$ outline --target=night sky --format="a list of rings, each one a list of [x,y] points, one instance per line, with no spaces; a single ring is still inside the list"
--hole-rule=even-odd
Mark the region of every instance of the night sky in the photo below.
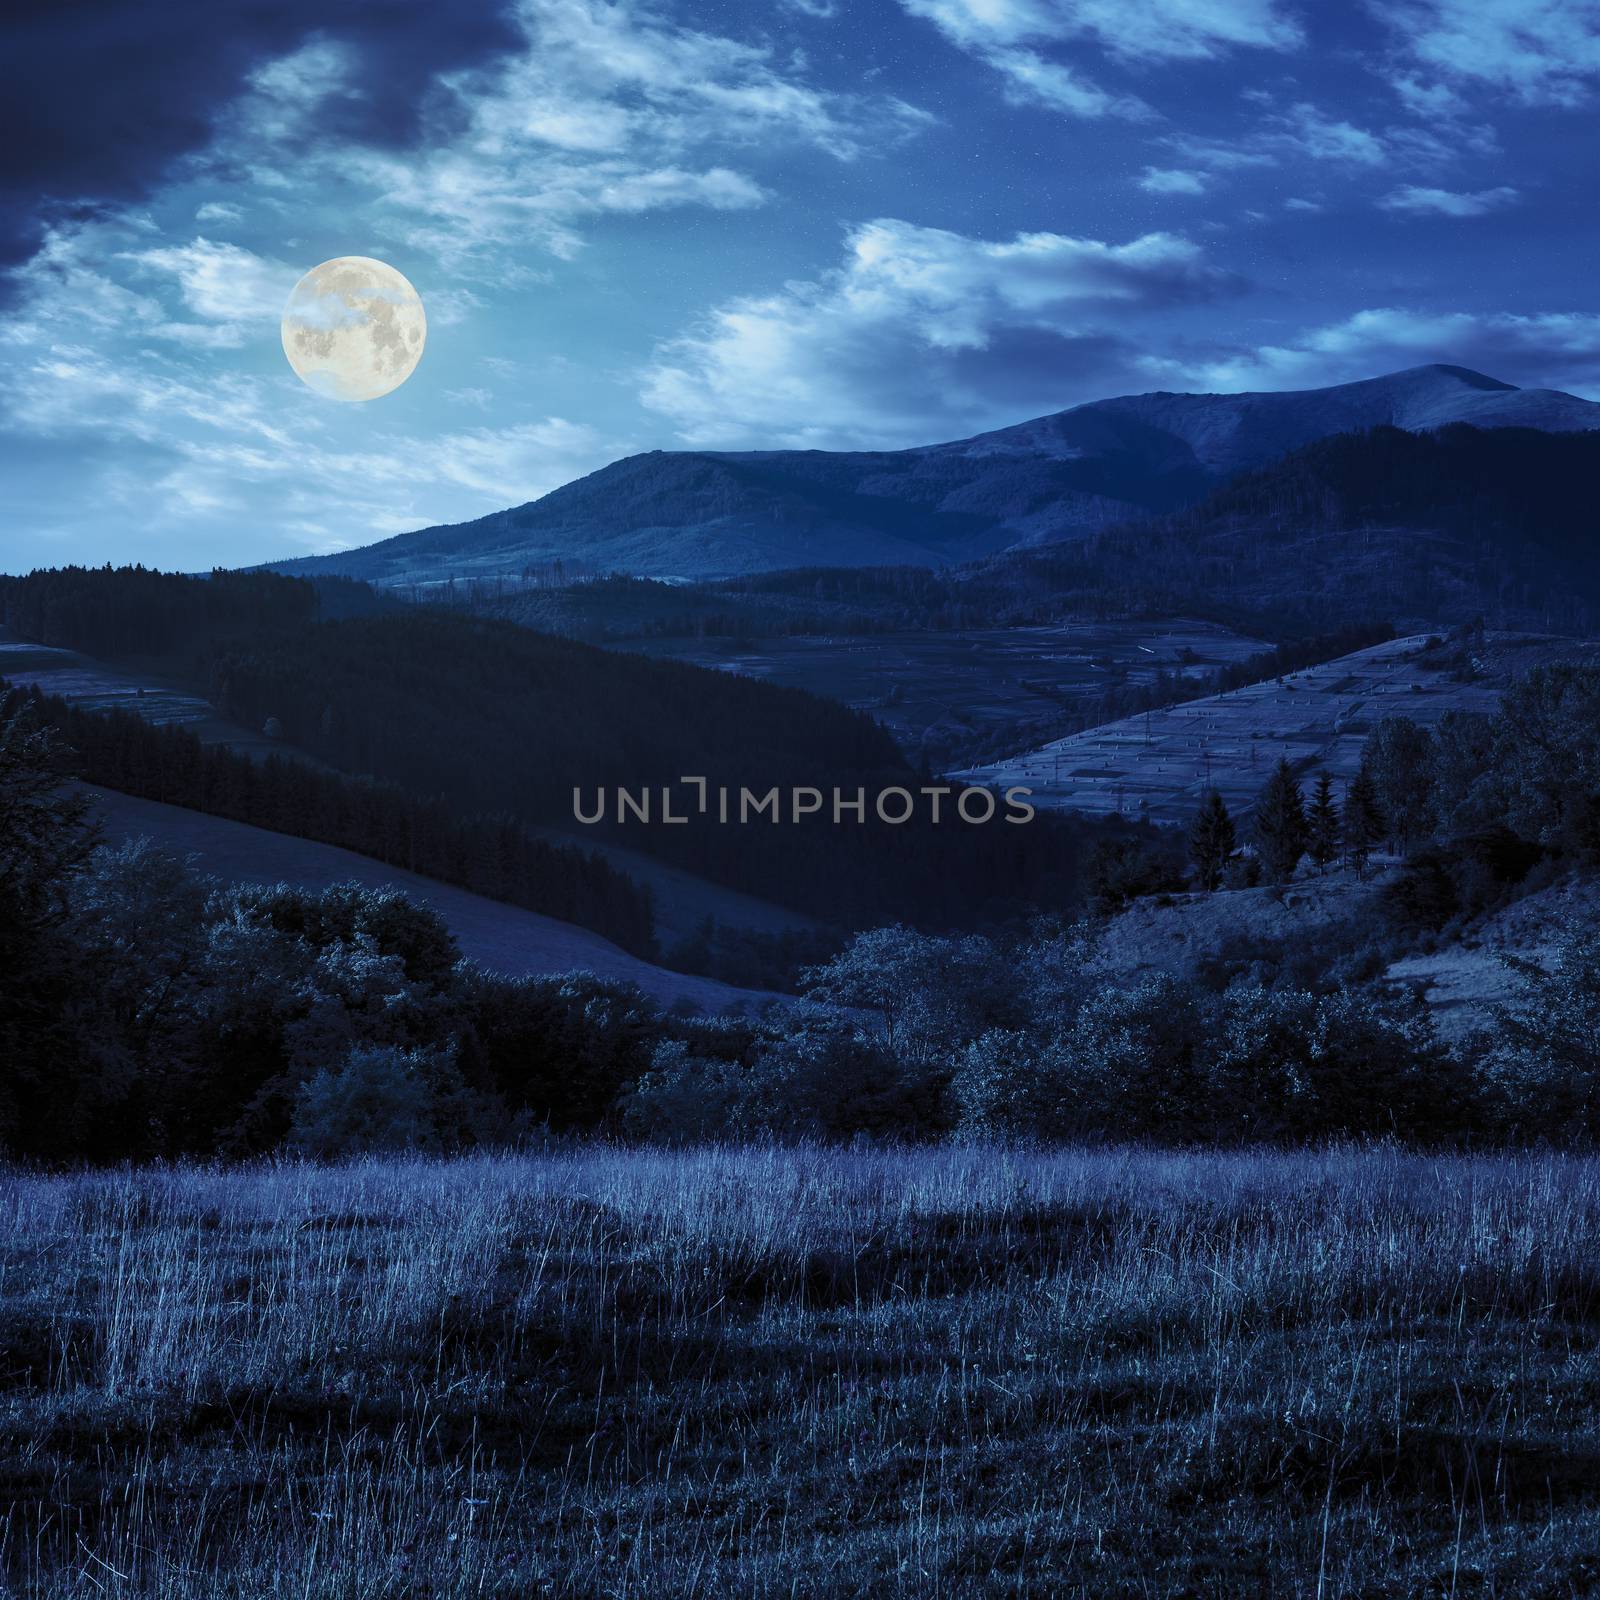
[[[527,500],[617,456],[646,448],[899,446],[952,438],[1114,393],[1310,387],[1437,360],[1600,398],[1597,292],[1600,3],[1473,0],[1299,6],[1252,0],[696,0],[678,5],[532,0],[509,9],[443,0],[363,0],[356,4],[98,3],[12,5],[0,30],[0,439],[5,489],[0,570],[114,559],[190,570],[342,548]],[[345,253],[382,257],[412,279],[429,312],[429,347],[414,378],[383,400],[345,407],[309,392],[285,365],[277,325],[290,286],[316,262]]]

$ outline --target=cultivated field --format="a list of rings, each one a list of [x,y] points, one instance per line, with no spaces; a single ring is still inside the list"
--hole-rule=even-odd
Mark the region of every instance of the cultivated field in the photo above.
[[[1286,756],[1302,775],[1328,770],[1340,785],[1357,771],[1365,738],[1384,717],[1407,716],[1426,727],[1450,711],[1490,712],[1498,705],[1500,676],[1462,682],[1444,669],[1418,661],[1428,636],[1418,635],[1390,641],[1312,668],[1194,702],[1111,723],[960,775],[971,781],[999,787],[1022,785],[1032,789],[1034,805],[1101,816],[1119,813],[1160,822],[1188,821],[1207,787],[1216,787],[1234,812],[1249,808],[1279,758]],[[1508,639],[1501,653],[1518,655]],[[1571,651],[1585,648],[1568,640]]]
[[[716,1151],[653,1153],[592,1148],[517,1157],[0,1179],[0,1557],[13,1594],[71,1597],[598,1596],[1582,1596],[1600,1587],[1600,1161],[1544,1154],[1432,1159],[1383,1149],[1297,1154]]]
[[[1026,743],[1028,728],[1118,686],[1152,682],[1158,671],[1193,674],[1236,662],[1268,647],[1217,625],[1192,621],[1064,624],[1034,627],[760,639],[655,639],[616,646],[799,687],[873,713],[914,756],[926,746],[936,766],[940,751],[995,732]]]
[[[0,677],[22,687],[37,684],[41,691],[91,711],[122,710],[132,712],[153,723],[184,725],[205,743],[219,743],[251,753],[289,753],[277,742],[220,715],[208,701],[164,677],[116,667],[72,650],[23,641],[0,626]]]

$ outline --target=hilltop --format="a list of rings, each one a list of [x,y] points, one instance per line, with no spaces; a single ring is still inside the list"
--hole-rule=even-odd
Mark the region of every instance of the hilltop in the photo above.
[[[1576,432],[1600,427],[1600,405],[1555,390],[1521,389],[1459,366],[1429,365],[1355,383],[1302,391],[1218,395],[1157,392],[1092,402],[972,438],[898,451],[654,451],[624,458],[531,502],[464,523],[408,532],[359,549],[274,564],[274,570],[302,575],[344,575],[384,585],[422,585],[562,563],[593,571],[682,578],[719,576],[809,566],[948,565],[1019,547],[1076,537],[1103,526],[1192,505],[1227,478],[1330,435],[1383,426],[1421,432],[1459,423]]]

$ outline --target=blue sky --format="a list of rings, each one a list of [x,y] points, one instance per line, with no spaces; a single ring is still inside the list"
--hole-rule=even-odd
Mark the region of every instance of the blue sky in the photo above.
[[[952,438],[1116,392],[1301,388],[1440,359],[1600,398],[1596,172],[1600,170],[1600,2],[1409,0],[1302,5],[1261,0],[531,0],[509,7],[399,0],[229,10],[176,0],[159,10],[100,0],[81,8],[22,5],[0,33],[10,125],[0,121],[0,263],[10,264],[0,314],[0,570],[108,560],[193,569],[336,549],[525,501],[622,454],[650,448],[889,447]],[[342,253],[379,256],[406,272],[425,300],[430,339],[419,371],[396,393],[359,407],[319,399],[288,371],[276,331],[288,289],[309,266]]]

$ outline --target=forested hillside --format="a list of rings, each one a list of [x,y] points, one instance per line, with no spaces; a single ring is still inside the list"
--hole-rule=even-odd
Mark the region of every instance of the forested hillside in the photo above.
[[[306,584],[269,576],[251,578],[274,603],[273,626],[190,640],[181,617],[205,614],[195,591],[212,581],[108,569],[35,574],[6,585],[7,615],[20,632],[41,620],[51,596],[69,596],[50,622],[53,641],[93,652],[121,640],[177,669],[203,648],[205,687],[222,711],[342,770],[394,783],[416,800],[442,799],[456,818],[493,814],[574,830],[574,791],[657,788],[691,777],[760,794],[799,787],[873,795],[886,784],[916,787],[920,779],[889,735],[869,717],[817,696],[676,663],[651,661],[433,607],[330,622],[278,622],[306,603]],[[950,814],[935,824],[924,810],[903,826],[880,823],[868,805],[868,821],[835,824],[830,813],[781,827],[762,819],[724,824],[697,815],[684,825],[609,825],[600,832],[713,880],[846,927],[899,918],[930,926],[963,926],[1034,906],[1063,907],[1080,897],[1083,826],[1041,818],[1026,827],[965,823]]]
[[[206,745],[183,727],[153,724],[127,712],[89,712],[37,693],[13,694],[0,678],[0,709],[10,715],[25,707],[37,724],[57,730],[71,751],[77,775],[108,788],[352,850],[422,875],[591,929],[637,955],[655,954],[651,894],[596,854],[535,838],[511,815],[477,815],[454,809],[436,797],[413,794],[396,783],[353,777],[273,755],[260,762],[220,745]]]
[[[217,656],[212,683],[219,703],[247,722],[278,717],[287,738],[337,766],[390,779],[414,790],[556,826],[573,826],[575,790],[640,790],[703,777],[711,788],[858,790],[923,782],[886,732],[868,717],[819,697],[725,674],[610,652],[518,628],[429,609],[410,616],[324,625]],[[1079,832],[1041,819],[1025,827],[918,818],[897,827],[878,822],[869,820],[723,823],[695,814],[683,825],[607,824],[607,835],[735,888],[847,925],[894,916],[938,924],[964,924],[998,907],[1066,903],[1078,892]]]
[[[1151,522],[1108,530],[1083,544],[1081,573],[1095,594],[1173,603],[1188,595],[1226,595],[1234,606],[1322,623],[1375,614],[1431,622],[1457,622],[1482,613],[1494,624],[1592,632],[1600,615],[1600,554],[1593,486],[1600,473],[1600,432],[1549,434],[1530,429],[1484,430],[1458,425],[1422,435],[1386,427],[1320,440],[1272,465],[1240,476],[1191,509]]]

